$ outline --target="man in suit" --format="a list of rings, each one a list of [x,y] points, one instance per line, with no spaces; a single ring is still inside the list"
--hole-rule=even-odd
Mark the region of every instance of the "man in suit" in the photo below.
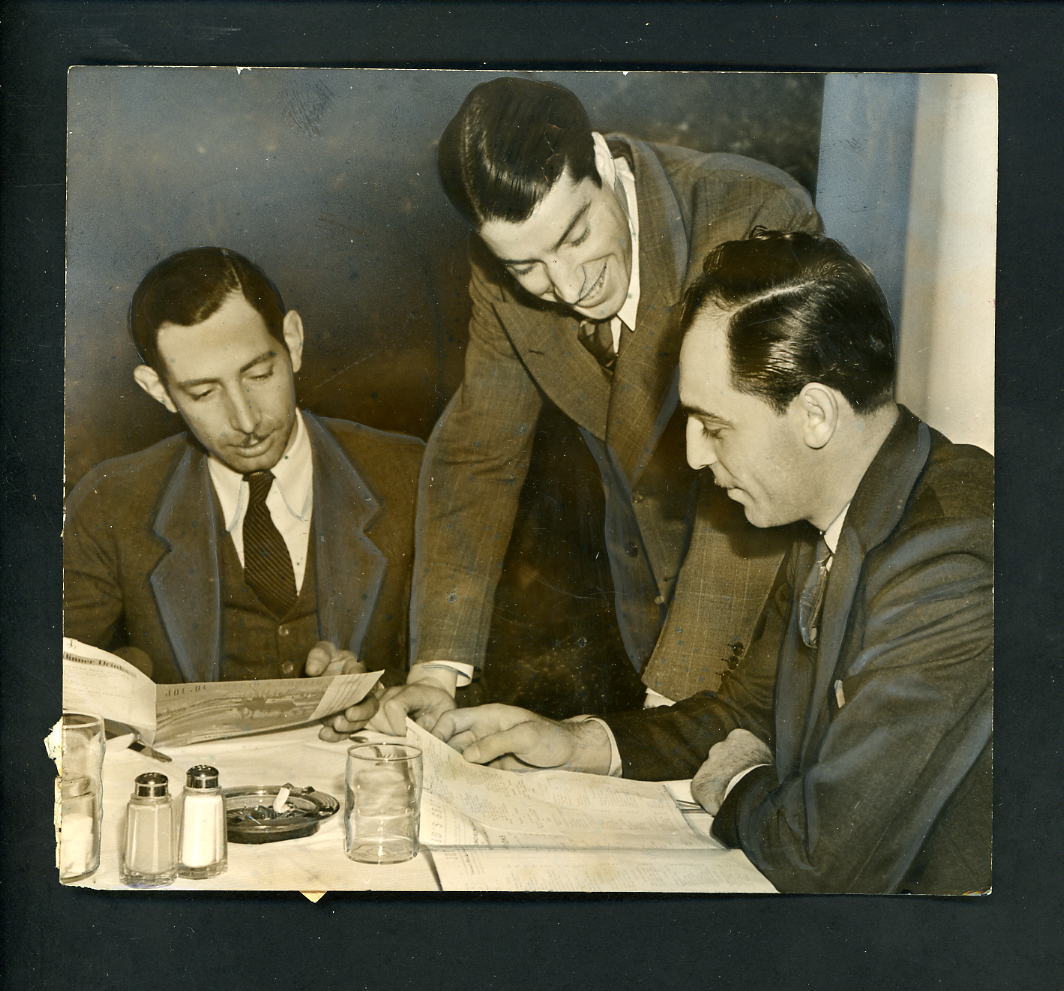
[[[406,671],[405,633],[417,479],[422,442],[341,420],[318,418],[296,407],[294,375],[300,367],[304,340],[302,321],[258,266],[225,248],[206,247],[180,252],[157,264],[140,283],[130,309],[131,334],[142,360],[133,377],[146,394],[182,418],[188,430],[143,451],[103,463],[81,480],[68,499],[64,546],[64,615],[66,635],[125,655],[159,682],[259,679],[382,668],[388,682],[402,681]],[[348,711],[349,722],[359,723],[373,713],[374,701]]]
[[[733,661],[763,601],[782,552],[778,539],[754,531],[720,493],[702,491],[681,472],[683,419],[677,410],[678,304],[706,252],[720,242],[745,235],[757,225],[817,230],[820,221],[806,192],[784,173],[766,164],[730,154],[709,154],[594,132],[578,98],[560,85],[503,77],[475,87],[441,137],[437,161],[446,193],[475,232],[470,289],[472,308],[463,382],[432,432],[422,473],[412,611],[412,665],[409,681],[438,685],[452,695],[482,664],[492,616],[493,599],[529,463],[537,421],[546,400],[575,422],[598,468],[605,497],[605,534],[619,631],[629,660],[649,688],[668,698],[716,684],[727,657]],[[682,636],[671,639],[648,667],[688,544],[694,507],[699,498],[718,525],[705,531],[697,558],[707,575],[702,644],[696,654]]]
[[[714,817],[713,832],[726,844],[738,847],[783,891],[962,893],[989,889],[990,873],[993,580],[993,458],[977,448],[953,444],[893,401],[893,328],[882,294],[868,270],[834,241],[807,233],[766,233],[717,248],[687,300],[679,393],[687,415],[687,457],[693,469],[706,469],[758,528],[805,520],[810,526],[780,570],[750,648],[718,692],[702,692],[671,707],[560,724],[505,705],[449,711],[434,728],[471,760],[518,768],[553,766],[655,780],[695,775],[691,791]]]

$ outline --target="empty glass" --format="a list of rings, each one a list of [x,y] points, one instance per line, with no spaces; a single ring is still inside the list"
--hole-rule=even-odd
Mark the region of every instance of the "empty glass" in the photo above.
[[[401,744],[363,744],[350,747],[347,755],[345,799],[345,852],[351,860],[379,864],[407,861],[419,852],[419,824],[422,777],[422,755],[419,748]]]
[[[99,868],[102,813],[102,767],[105,740],[103,720],[96,716],[70,713],[64,713],[61,720],[62,748],[58,786],[60,794],[59,850],[60,880],[65,883],[81,880],[95,872]]]

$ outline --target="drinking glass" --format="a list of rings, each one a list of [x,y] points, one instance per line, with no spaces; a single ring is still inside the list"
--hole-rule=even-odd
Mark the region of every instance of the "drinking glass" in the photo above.
[[[64,884],[80,880],[94,873],[99,868],[102,813],[102,767],[105,737],[103,720],[96,716],[64,712],[61,722],[62,746],[59,782],[61,816],[58,830],[60,879]]]
[[[346,768],[345,809],[345,853],[354,861],[378,864],[403,862],[412,858],[419,852],[419,824],[422,777],[422,754],[418,747],[400,744],[363,744],[349,747]]]

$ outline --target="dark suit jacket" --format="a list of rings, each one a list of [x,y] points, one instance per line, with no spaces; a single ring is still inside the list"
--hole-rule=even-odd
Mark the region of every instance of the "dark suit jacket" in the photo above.
[[[219,508],[207,468],[206,454],[188,434],[179,434],[133,455],[103,462],[78,483],[68,499],[64,543],[64,633],[105,650],[133,646],[150,655],[156,683],[218,680],[221,639]],[[416,482],[423,446],[419,440],[339,420],[317,418],[302,412],[311,444],[314,471],[312,526],[320,637],[352,650],[370,670],[385,669],[391,682],[403,682],[406,668],[405,638]]]
[[[545,395],[579,426],[589,444],[604,443],[617,475],[604,481],[609,518],[611,500],[619,500],[639,526],[627,552],[644,558],[662,604],[670,601],[689,535],[697,479],[684,462],[683,417],[676,408],[680,302],[711,248],[723,241],[744,237],[755,227],[817,229],[820,222],[805,191],[782,172],[763,163],[732,155],[708,154],[611,135],[611,147],[632,161],[640,226],[640,298],[636,330],[621,350],[611,385],[577,337],[578,317],[532,298],[495,264],[474,257],[471,284],[472,308],[464,380],[435,427],[426,452],[419,497],[418,544],[411,615],[415,659],[446,658],[480,666],[489,630],[493,598],[530,457],[536,421]],[[703,564],[725,588],[712,588],[713,607],[702,628],[703,642],[674,644],[667,668],[684,672],[678,681],[660,669],[654,685],[667,694],[695,690],[707,659],[729,654],[728,644],[754,623],[782,555],[773,537],[750,528],[718,489],[704,496],[718,505],[709,514],[731,522],[706,536]],[[716,645],[711,656],[703,650],[708,639]]]
[[[609,717],[627,776],[666,779],[692,775],[706,758],[709,748],[735,727],[745,727],[770,744],[776,762],[744,776],[725,801],[713,825],[717,835],[749,856],[780,890],[951,893],[986,889],[990,880],[992,665],[993,633],[993,458],[975,447],[954,445],[904,410],[858,488],[845,519],[827,587],[818,652],[803,650],[797,623],[797,595],[813,563],[812,542],[799,543],[778,577],[754,644],[717,694],[703,693],[669,708]]]

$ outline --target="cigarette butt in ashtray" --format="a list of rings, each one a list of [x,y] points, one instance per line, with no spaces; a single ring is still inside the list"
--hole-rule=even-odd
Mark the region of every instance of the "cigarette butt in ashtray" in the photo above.
[[[280,814],[287,810],[288,799],[290,795],[292,786],[289,784],[284,784],[279,790],[272,807],[274,813]]]

